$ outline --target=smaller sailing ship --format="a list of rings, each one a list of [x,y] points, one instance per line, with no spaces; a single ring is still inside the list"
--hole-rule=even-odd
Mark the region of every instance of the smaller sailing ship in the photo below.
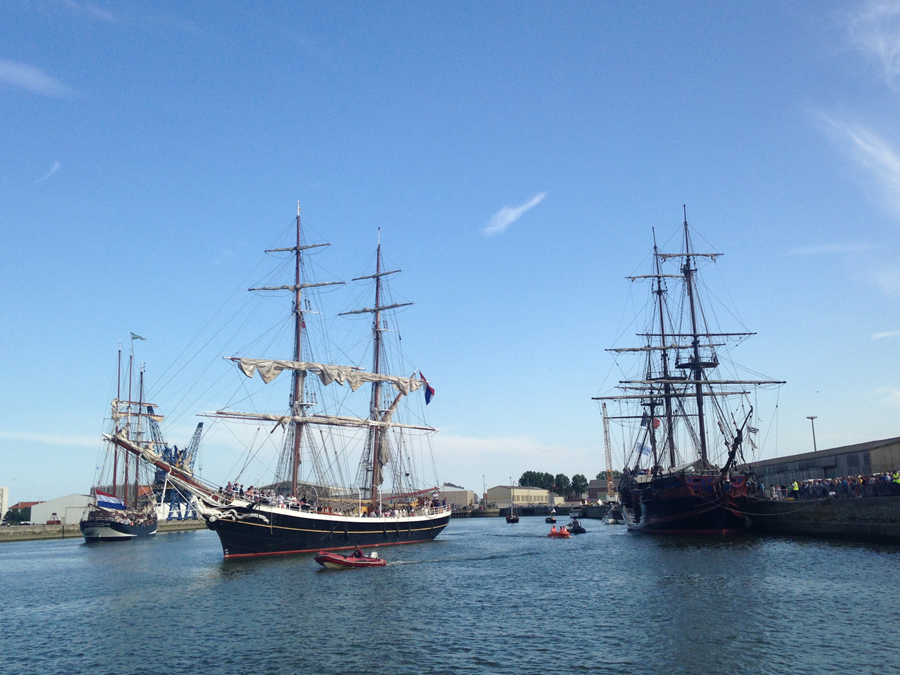
[[[107,439],[97,478],[91,492],[91,501],[85,515],[80,522],[80,529],[86,542],[124,541],[154,536],[157,530],[156,500],[151,485],[150,466],[139,457],[122,449]],[[132,400],[134,352],[133,345],[129,358],[127,401],[122,399],[121,347],[117,376],[117,394],[111,405],[111,423],[115,435],[129,440],[139,447],[153,443],[147,437],[151,424],[158,424],[163,418],[153,412],[153,405],[144,401],[144,371],[141,367],[137,401]],[[135,339],[144,339],[132,334],[132,346]]]
[[[516,513],[515,509],[514,490],[514,485],[510,477],[510,507],[509,511],[506,516],[506,523],[511,524],[519,523],[519,517]]]
[[[628,378],[618,381],[618,394],[598,397],[602,401],[607,448],[609,444],[608,420],[615,420],[634,435],[618,491],[624,518],[630,530],[655,533],[720,534],[745,529],[749,496],[759,488],[744,456],[746,444],[755,447],[752,437],[756,432],[755,392],[785,382],[744,376],[745,370],[726,359],[735,345],[754,333],[721,331],[708,323],[716,314],[703,306],[709,294],[700,284],[699,263],[714,261],[722,254],[695,252],[685,213],[682,252],[660,253],[654,240],[652,273],[629,278],[649,283],[651,294],[647,306],[649,324],[639,336],[641,345],[607,350],[620,355],[637,356],[639,362]],[[618,407],[617,414],[607,415],[606,402]]]

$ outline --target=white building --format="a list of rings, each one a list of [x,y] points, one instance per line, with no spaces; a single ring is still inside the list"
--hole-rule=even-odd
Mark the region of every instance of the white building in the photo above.
[[[77,524],[88,506],[90,499],[89,495],[71,494],[66,496],[37,504],[31,507],[31,522],[35,524],[44,524],[53,519],[54,512],[62,524]]]
[[[0,487],[0,522],[4,518],[8,509],[9,503],[8,505],[9,487]]]
[[[513,503],[517,506],[544,506],[562,504],[564,499],[559,497],[545,489],[531,487],[511,486],[495,486],[487,490],[486,496],[487,502],[495,504],[501,508],[508,507]]]
[[[439,499],[446,499],[447,503],[451,505],[454,510],[466,508],[473,506],[476,502],[477,496],[474,492],[459,486],[445,483],[439,490]]]

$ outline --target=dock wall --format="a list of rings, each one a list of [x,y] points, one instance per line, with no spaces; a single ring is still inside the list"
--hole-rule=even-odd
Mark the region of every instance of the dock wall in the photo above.
[[[873,497],[875,498],[772,501],[774,500],[754,500],[748,517],[751,530],[763,534],[790,534],[900,543],[900,497]]]
[[[62,525],[40,525],[0,527],[0,544],[10,542],[70,538],[81,538],[80,525],[77,523]],[[158,534],[201,529],[205,529],[205,521],[201,520],[174,521],[160,521],[158,525]]]

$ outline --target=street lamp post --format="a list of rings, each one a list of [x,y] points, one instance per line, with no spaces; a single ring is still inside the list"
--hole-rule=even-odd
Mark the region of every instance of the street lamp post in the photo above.
[[[817,452],[814,421],[818,416],[807,416],[807,419],[811,420],[812,434],[814,448],[814,452]]]

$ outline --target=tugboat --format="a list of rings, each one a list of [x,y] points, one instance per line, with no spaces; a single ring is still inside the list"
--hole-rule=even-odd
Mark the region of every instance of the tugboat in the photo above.
[[[651,533],[722,534],[745,529],[749,496],[759,488],[744,456],[746,444],[755,449],[753,437],[758,431],[754,408],[756,388],[780,386],[784,381],[741,377],[741,369],[733,362],[726,363],[728,375],[716,375],[717,369],[735,345],[754,333],[721,331],[706,322],[720,313],[703,307],[700,301],[714,296],[700,289],[700,267],[715,262],[721,253],[700,253],[694,250],[685,211],[681,252],[661,253],[654,240],[652,273],[629,278],[647,282],[651,285],[650,325],[637,336],[643,340],[640,346],[610,349],[614,354],[636,354],[640,360],[632,374],[617,384],[620,393],[595,399],[616,404],[621,412],[603,418],[620,421],[633,435],[633,444],[618,491],[626,523],[630,531]],[[668,291],[675,285],[681,287],[673,294]]]

